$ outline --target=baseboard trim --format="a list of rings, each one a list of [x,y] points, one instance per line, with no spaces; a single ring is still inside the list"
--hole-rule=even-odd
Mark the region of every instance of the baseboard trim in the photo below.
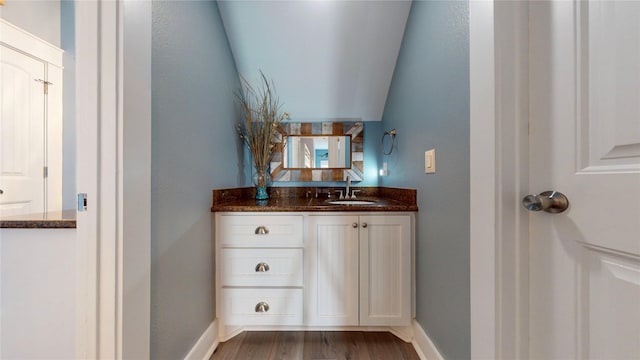
[[[214,320],[205,331],[201,336],[193,347],[184,359],[187,360],[208,360],[211,356],[215,350],[219,343],[218,336],[218,327],[217,320]]]
[[[444,359],[438,350],[417,321],[413,319],[413,339],[412,343],[420,359],[425,360],[444,360]]]
[[[400,339],[408,343],[412,342],[412,341],[414,337],[414,333],[413,335],[414,330],[412,325],[408,325],[410,326],[396,327],[390,327],[388,331]]]

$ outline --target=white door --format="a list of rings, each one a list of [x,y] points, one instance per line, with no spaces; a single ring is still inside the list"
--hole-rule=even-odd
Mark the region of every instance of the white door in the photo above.
[[[530,350],[532,359],[640,359],[640,2],[628,1],[556,1],[530,3],[530,192],[535,193],[553,189],[566,194],[570,203],[568,210],[559,214],[540,212],[530,214]]]
[[[45,79],[45,63],[8,48],[0,45],[0,96],[1,106],[0,129],[0,190],[0,215],[5,216],[42,212],[45,208],[44,148],[45,138],[45,96],[42,83],[35,80]]]

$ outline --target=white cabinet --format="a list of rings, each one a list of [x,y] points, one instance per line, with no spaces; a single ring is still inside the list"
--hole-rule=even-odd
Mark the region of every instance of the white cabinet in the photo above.
[[[309,325],[358,325],[358,312],[359,296],[358,292],[359,254],[359,235],[358,216],[312,216],[308,216],[307,231],[307,297],[308,301],[307,312],[307,321]]]
[[[360,216],[360,264],[359,268],[360,290],[360,325],[385,325],[390,326],[409,325],[411,320],[412,292],[412,262],[411,249],[412,245],[411,220],[408,215],[390,215],[378,216]]]
[[[217,316],[222,325],[242,328],[295,326],[312,329],[319,327],[378,327],[407,326],[411,324],[413,300],[413,213],[339,213],[216,213]],[[220,333],[225,336],[227,329]]]
[[[240,214],[216,214],[216,248],[218,268],[217,279],[218,308],[217,315],[225,325],[303,325],[303,215],[249,215]]]
[[[0,309],[1,316],[0,337],[0,359],[70,359],[77,358],[76,348],[80,345],[77,325],[80,314],[76,309],[86,306],[85,297],[77,293],[76,281],[83,276],[77,272],[75,259],[77,258],[76,229],[19,229],[1,228],[0,233]]]
[[[0,114],[0,143],[2,147],[2,171],[0,175],[0,186],[4,192],[0,200],[0,210],[3,216],[21,215],[62,210],[62,166],[63,130],[62,122],[63,108],[63,70],[62,66],[63,50],[44,41],[0,18]]]
[[[410,215],[383,214],[385,215],[328,215],[310,215],[307,224],[307,292],[308,296],[307,319],[309,325],[323,325],[410,326],[412,299],[412,232]]]

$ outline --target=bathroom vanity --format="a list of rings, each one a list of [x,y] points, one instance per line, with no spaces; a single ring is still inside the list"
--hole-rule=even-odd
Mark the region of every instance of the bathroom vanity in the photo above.
[[[323,194],[316,197],[313,188],[271,188],[272,194],[268,203],[258,204],[250,195],[252,189],[214,190],[213,210],[215,221],[216,283],[217,318],[219,322],[219,339],[224,341],[244,330],[309,330],[318,329],[389,330],[407,341],[409,336],[402,329],[409,329],[414,315],[414,264],[415,190],[380,188],[360,188],[358,201],[333,203]]]

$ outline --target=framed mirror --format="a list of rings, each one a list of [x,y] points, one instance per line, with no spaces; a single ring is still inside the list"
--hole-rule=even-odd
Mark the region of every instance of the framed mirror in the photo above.
[[[287,123],[283,124],[285,134],[275,146],[271,164],[271,181],[323,182],[344,181],[348,175],[353,181],[362,181],[364,177],[363,150],[364,136],[363,122],[319,122],[315,123]]]

